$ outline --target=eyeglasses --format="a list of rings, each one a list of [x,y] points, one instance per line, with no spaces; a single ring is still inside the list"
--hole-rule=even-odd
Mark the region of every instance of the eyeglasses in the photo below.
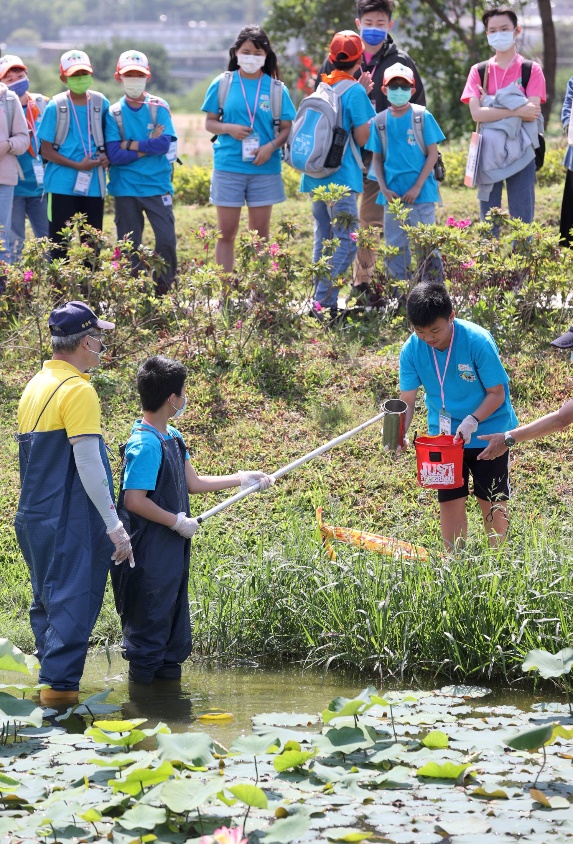
[[[404,82],[401,83],[397,82],[391,82],[386,86],[391,90],[400,90],[407,91],[411,90],[412,86],[410,83]]]

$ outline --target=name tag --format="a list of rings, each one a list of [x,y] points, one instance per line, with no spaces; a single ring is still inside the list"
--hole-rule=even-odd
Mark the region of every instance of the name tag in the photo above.
[[[260,147],[260,135],[257,133],[251,133],[248,137],[242,140],[242,160],[246,162],[253,162]]]
[[[32,165],[34,174],[38,187],[42,187],[44,183],[44,167],[41,158],[37,158],[33,160]]]
[[[87,196],[89,192],[93,171],[79,171],[76,180],[73,190],[74,194],[80,195]]]
[[[451,435],[452,431],[452,419],[450,414],[443,408],[439,411],[439,433],[445,435]]]
[[[168,161],[172,164],[176,162],[177,158],[177,140],[175,140],[170,143],[168,151],[166,155]]]
[[[162,201],[164,206],[169,207],[173,206],[172,205],[172,196],[171,194],[167,194],[162,196]]]

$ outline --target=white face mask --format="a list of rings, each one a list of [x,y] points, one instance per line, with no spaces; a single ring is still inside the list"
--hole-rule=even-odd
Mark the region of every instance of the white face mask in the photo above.
[[[147,78],[139,77],[124,77],[122,80],[122,85],[127,96],[134,99],[139,98],[144,93],[147,81]]]
[[[236,56],[239,67],[245,71],[246,73],[253,74],[262,69],[266,61],[266,55],[261,56],[238,53]]]
[[[187,399],[185,395],[183,406],[179,409],[175,408],[175,411],[171,418],[176,419],[180,417],[184,412],[186,409],[187,403]],[[172,407],[174,407],[175,406],[173,404]]]
[[[491,48],[497,51],[504,52],[510,49],[514,43],[514,31],[507,32],[502,31],[491,34],[487,36],[488,43]]]

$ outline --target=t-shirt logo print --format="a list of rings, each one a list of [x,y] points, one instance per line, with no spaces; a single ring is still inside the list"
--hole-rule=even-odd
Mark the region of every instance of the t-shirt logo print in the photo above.
[[[407,141],[408,145],[412,146],[416,146],[417,144],[414,133],[413,128],[412,130],[411,128],[407,130]]]
[[[266,112],[270,112],[270,97],[265,94],[261,94],[259,100],[259,107],[261,111]]]

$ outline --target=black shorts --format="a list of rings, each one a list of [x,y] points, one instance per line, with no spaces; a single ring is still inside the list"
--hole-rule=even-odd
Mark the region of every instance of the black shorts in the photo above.
[[[469,493],[469,476],[472,475],[475,497],[490,502],[509,500],[510,494],[509,471],[509,450],[501,456],[491,460],[477,460],[478,455],[485,449],[482,448],[464,448],[463,471],[464,482],[462,486],[454,489],[438,489],[438,502],[445,502],[467,497]]]

